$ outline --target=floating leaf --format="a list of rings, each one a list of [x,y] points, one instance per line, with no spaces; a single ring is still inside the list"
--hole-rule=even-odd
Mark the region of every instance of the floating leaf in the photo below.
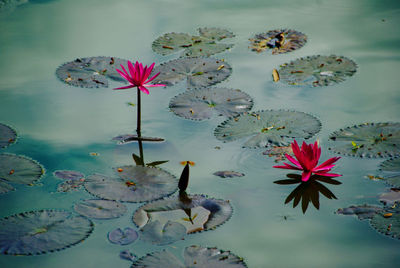
[[[380,166],[382,171],[386,174],[383,178],[387,183],[395,187],[399,187],[400,189],[400,157],[398,158],[390,159],[383,162]]]
[[[157,66],[153,70],[153,74],[160,72],[160,75],[152,82],[157,83],[165,84],[169,86],[173,85],[183,80],[187,80],[187,86],[190,88],[207,87],[218,83],[228,78],[232,71],[232,69],[229,64],[221,60],[210,58],[182,58],[170,61]],[[223,64],[225,68],[219,68]]]
[[[89,218],[100,219],[109,219],[116,218],[120,217],[125,214],[127,210],[126,206],[118,202],[109,200],[101,200],[92,199],[88,200],[84,200],[79,203],[75,203],[74,210],[78,213]]]
[[[72,216],[71,213],[65,211],[45,210],[21,213],[0,219],[0,254],[15,255],[34,255],[61,250],[81,242],[89,236],[93,230],[93,223],[85,217],[79,216]]]
[[[374,215],[370,222],[372,227],[381,233],[394,238],[400,239],[400,210],[399,206],[394,207],[396,208],[388,208]],[[389,217],[387,216],[388,212],[389,213],[393,214]]]
[[[14,187],[9,184],[5,182],[0,180],[0,194],[7,193],[7,192],[15,190]]]
[[[189,119],[198,120],[209,119],[214,113],[217,115],[230,117],[238,115],[241,113],[251,110],[253,105],[253,101],[249,95],[237,89],[219,88],[205,88],[203,89],[198,89],[187,91],[173,98],[169,105],[170,109],[177,115]]]
[[[138,233],[133,229],[128,227],[123,230],[119,228],[116,229],[108,233],[108,238],[111,243],[122,245],[127,245],[133,243],[138,237]]]
[[[84,174],[81,173],[77,171],[69,170],[58,170],[53,173],[53,174],[55,177],[66,180],[79,180],[83,178],[84,178]]]
[[[238,172],[234,171],[218,171],[212,174],[220,177],[223,178],[224,178],[241,177],[246,175],[243,173]]]
[[[119,178],[114,178],[98,174],[95,174],[88,177],[85,183],[85,187],[89,193],[103,199],[130,202],[145,202],[162,198],[162,197],[169,196],[177,190],[177,179],[171,174],[161,169],[139,166],[124,166],[120,168],[124,171],[118,172]]]
[[[84,180],[85,181],[83,178],[79,180],[67,180],[59,184],[57,188],[57,192],[67,192],[76,191],[80,189],[84,184]]]
[[[337,214],[348,215],[357,215],[358,219],[362,220],[366,219],[370,219],[377,213],[382,211],[384,209],[381,207],[366,204],[362,205],[353,205],[347,208],[339,208],[336,212]]]
[[[306,85],[315,87],[320,86],[327,86],[344,81],[347,77],[351,76],[357,71],[357,64],[348,58],[333,55],[329,56],[322,56],[318,55],[316,56],[309,56],[304,58],[300,58],[288,63],[283,64],[279,70],[280,80],[290,85]]]
[[[94,57],[78,58],[71,62],[66,63],[62,65],[56,70],[56,74],[60,80],[72,86],[90,88],[108,87],[108,79],[110,79],[121,82],[125,81],[118,73],[115,68],[120,68],[121,64],[126,65],[127,60],[122,59],[114,57],[102,57]]]
[[[157,53],[164,55],[168,55],[177,52],[181,52],[181,57],[187,57],[210,56],[214,54],[222,52],[233,47],[233,44],[216,43],[216,41],[221,41],[222,39],[234,37],[234,34],[225,29],[213,28],[198,28],[200,36],[192,36],[188,34],[182,33],[167,33],[160,37],[155,40],[152,45],[153,50]]]
[[[16,141],[17,137],[17,135],[16,131],[9,126],[4,124],[0,123],[0,148],[5,148]]]
[[[243,147],[258,147],[281,146],[286,146],[290,143],[285,138],[301,138],[306,139],[311,137],[317,133],[321,129],[321,124],[319,120],[313,116],[302,112],[278,110],[267,110],[249,113],[245,113],[233,118],[228,119],[217,127],[214,132],[216,138],[222,141],[227,142],[243,138],[247,138],[247,140]]]
[[[251,43],[250,49],[259,53],[267,50],[268,49],[272,50],[272,54],[280,54],[290,52],[300,48],[304,46],[307,41],[307,36],[300,32],[294,30],[288,29],[275,29],[277,30],[272,30],[265,33],[258,34],[253,38],[249,39]]]
[[[232,214],[232,208],[228,201],[221,200],[212,198],[208,198],[202,195],[194,195],[184,196],[180,195],[152,202],[140,207],[135,213],[133,217],[134,223],[140,228],[144,227],[149,221],[150,223],[153,216],[158,219],[163,218],[176,222],[179,222],[183,224],[190,223],[195,224],[194,222],[190,222],[190,217],[193,221],[194,214],[198,213],[200,222],[205,216],[205,213],[203,213],[202,208],[210,212],[207,220],[204,224],[204,230],[210,230],[222,224],[230,218]],[[197,227],[193,229],[188,229],[188,233],[200,231]],[[168,217],[164,214],[169,211],[174,214]],[[183,211],[186,216],[181,217]],[[165,213],[161,215],[156,214],[161,212]],[[189,221],[182,220],[187,217]],[[180,210],[182,211],[175,211]]]
[[[21,184],[30,185],[37,181],[44,174],[44,170],[42,166],[36,161],[26,157],[18,155],[4,153],[0,155],[0,180],[4,180],[8,182]],[[11,185],[5,186],[4,182],[2,187],[0,184],[0,193],[5,191],[10,190]]]
[[[160,222],[156,220],[147,224],[142,228],[140,230],[141,235],[140,238],[143,241],[154,244],[159,245],[165,245],[170,244],[183,239],[186,234],[186,228],[182,224],[175,222],[168,221],[164,224],[160,223]]]
[[[366,123],[357,125],[336,131],[330,135],[330,139],[334,141],[334,145],[330,149],[337,153],[346,155],[364,157],[387,157],[400,156],[400,123]],[[357,143],[355,147],[353,143]]]
[[[290,145],[288,146],[272,146],[274,147],[267,149],[264,153],[263,151],[263,155],[267,155],[270,157],[275,157],[275,162],[278,162],[286,160],[286,159],[285,155],[287,154],[293,156],[293,152],[291,147]]]
[[[392,205],[397,202],[400,202],[400,189],[394,188],[393,188],[388,192],[382,193],[379,197],[379,201],[385,204],[386,205]]]
[[[242,258],[235,255],[229,251],[225,251],[214,248],[207,248],[195,245],[186,247],[184,252],[183,261],[179,260],[175,255],[166,250],[149,254],[139,259],[133,263],[132,268],[138,267],[157,268],[161,267],[166,268],[183,268],[187,267],[196,268],[245,268],[247,267]]]

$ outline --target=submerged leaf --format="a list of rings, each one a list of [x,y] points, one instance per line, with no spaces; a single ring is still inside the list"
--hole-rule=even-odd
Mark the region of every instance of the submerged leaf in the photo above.
[[[53,174],[55,177],[66,180],[75,180],[73,181],[79,180],[83,178],[84,178],[84,174],[81,173],[77,171],[69,170],[58,170],[53,173]]]
[[[243,147],[252,147],[287,146],[289,142],[288,138],[301,138],[306,139],[311,137],[320,131],[321,125],[320,121],[313,116],[302,112],[278,110],[266,110],[249,113],[245,113],[233,118],[228,119],[217,127],[214,132],[217,139],[226,142],[232,141],[243,138],[248,138]]]
[[[246,175],[243,173],[238,172],[234,171],[216,171],[218,172],[214,172],[213,175],[218,176],[222,178],[227,178],[238,177],[242,177]]]
[[[165,245],[170,244],[183,239],[186,234],[186,228],[182,224],[175,222],[169,221],[164,224],[160,223],[160,222],[156,220],[150,222],[140,229],[141,234],[140,239],[146,242],[158,245]]]
[[[75,203],[74,210],[78,213],[89,218],[100,219],[107,219],[118,218],[125,214],[127,210],[126,206],[118,202],[109,200],[102,200],[91,199],[87,200],[84,200],[79,203]]]
[[[336,131],[330,135],[330,139],[334,141],[331,150],[337,153],[346,155],[362,157],[389,157],[400,156],[400,123],[365,123],[363,124],[357,125]],[[353,142],[357,143],[357,147],[353,146]]]
[[[41,210],[22,213],[0,219],[0,254],[15,255],[37,255],[64,249],[81,242],[89,236],[93,230],[93,223],[85,217],[79,216],[72,216],[70,212],[50,210]]]
[[[17,137],[17,135],[16,131],[9,126],[4,124],[0,123],[0,148],[5,148],[16,141]]]
[[[138,237],[138,233],[133,229],[128,227],[123,230],[119,228],[116,229],[108,233],[108,238],[111,243],[122,245],[127,245],[133,243]]]
[[[209,119],[214,114],[222,116],[230,117],[238,115],[241,113],[251,110],[253,105],[253,101],[249,95],[237,89],[219,88],[205,88],[203,89],[196,89],[185,92],[173,98],[169,105],[170,109],[177,115],[189,119],[198,120]]]
[[[125,135],[120,135],[113,138],[111,139],[119,142],[117,143],[120,144],[125,144],[138,141],[139,140],[143,141],[156,142],[160,142],[164,141],[164,139],[155,137],[142,137],[141,135],[140,139],[137,135],[133,134],[123,134]]]
[[[280,54],[290,52],[300,48],[304,46],[307,41],[307,36],[300,32],[290,29],[275,29],[277,30],[272,30],[265,33],[258,34],[253,38],[249,39],[251,43],[250,49],[259,53],[267,50],[268,49],[272,50],[272,54]]]

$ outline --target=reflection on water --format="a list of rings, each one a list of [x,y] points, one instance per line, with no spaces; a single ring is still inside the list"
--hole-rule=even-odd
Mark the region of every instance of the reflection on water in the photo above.
[[[304,182],[301,179],[301,175],[295,174],[287,174],[288,179],[275,181],[274,183],[284,185],[299,184],[287,197],[285,200],[285,205],[293,200],[293,209],[301,202],[302,212],[305,213],[308,207],[309,203],[312,203],[316,209],[320,209],[319,193],[323,194],[326,198],[331,199],[337,199],[337,197],[324,185],[321,182],[333,185],[340,185],[340,182],[329,177],[325,177],[317,175],[312,175],[308,181]]]

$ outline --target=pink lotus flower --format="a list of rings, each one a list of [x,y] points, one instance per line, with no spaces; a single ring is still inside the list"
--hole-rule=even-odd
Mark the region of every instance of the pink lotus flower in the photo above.
[[[148,87],[167,86],[163,84],[148,84],[156,78],[160,73],[155,74],[155,75],[146,81],[146,80],[150,75],[154,67],[155,63],[154,63],[148,67],[147,66],[143,67],[142,63],[136,62],[134,66],[128,59],[127,66],[128,64],[129,74],[121,63],[122,71],[116,68],[116,70],[124,79],[128,81],[131,85],[117,88],[113,88],[117,90],[138,87],[143,93],[149,94],[149,90],[146,88]]]
[[[285,156],[294,166],[285,162],[283,166],[272,166],[275,168],[289,169],[296,170],[303,170],[301,181],[308,181],[312,173],[317,175],[329,177],[334,177],[343,176],[339,174],[327,173],[336,165],[332,164],[341,158],[339,157],[334,157],[329,159],[323,163],[321,165],[317,166],[321,153],[321,149],[316,141],[314,144],[307,144],[303,142],[301,149],[299,147],[295,139],[291,146],[294,154],[295,158],[287,154]]]

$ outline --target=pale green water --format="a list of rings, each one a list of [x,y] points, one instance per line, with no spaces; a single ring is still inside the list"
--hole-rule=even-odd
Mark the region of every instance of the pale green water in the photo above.
[[[134,91],[111,91],[120,83],[112,82],[109,89],[84,89],[67,86],[56,78],[55,71],[60,64],[81,57],[104,55],[158,63],[173,59],[176,55],[164,57],[152,52],[151,45],[154,39],[167,32],[182,32],[195,34],[198,27],[217,26],[235,32],[234,49],[214,56],[225,59],[234,68],[230,78],[218,85],[242,89],[255,99],[254,111],[262,109],[292,109],[315,114],[324,125],[317,136],[324,150],[323,159],[334,156],[327,149],[328,135],[339,128],[368,121],[377,122],[400,121],[399,71],[400,67],[400,1],[304,1],[186,0],[111,1],[101,0],[59,0],[18,6],[14,11],[0,14],[0,122],[12,125],[20,135],[17,143],[1,151],[27,155],[42,163],[47,171],[41,182],[42,186],[31,187],[19,186],[16,191],[0,195],[0,218],[20,212],[47,208],[72,209],[74,202],[91,197],[85,190],[66,194],[55,193],[59,181],[52,176],[53,171],[60,169],[78,170],[87,175],[95,173],[112,174],[112,167],[131,163],[131,153],[137,151],[136,144],[118,146],[110,140],[115,135],[134,132],[136,119],[135,110],[125,104],[128,99],[135,100]],[[95,232],[81,244],[59,252],[33,257],[0,256],[0,267],[130,267],[128,262],[117,257],[121,250],[128,249],[140,257],[149,252],[167,248],[178,254],[188,245],[216,246],[221,249],[229,250],[244,258],[249,267],[397,267],[400,260],[400,242],[377,233],[367,222],[334,214],[337,208],[368,202],[377,204],[377,195],[385,189],[385,184],[364,179],[365,174],[374,174],[380,161],[343,157],[334,171],[344,175],[339,186],[328,186],[339,200],[329,200],[322,196],[320,211],[311,206],[305,215],[282,202],[294,187],[277,185],[271,182],[285,178],[285,171],[272,168],[274,160],[261,154],[262,150],[242,149],[240,141],[224,144],[214,138],[213,130],[224,118],[215,118],[201,123],[182,119],[169,112],[168,103],[171,98],[185,90],[185,85],[181,83],[173,87],[153,89],[149,96],[143,96],[143,135],[164,137],[167,142],[160,144],[145,144],[145,158],[150,161],[171,160],[162,167],[179,177],[181,170],[180,161],[190,159],[197,163],[191,171],[190,192],[207,194],[216,198],[229,199],[234,208],[233,218],[216,230],[187,236],[185,240],[163,247],[153,246],[139,241],[124,247],[108,243],[106,233],[118,227],[132,226],[131,216],[140,204],[128,204],[128,213],[119,219],[102,221],[95,220]],[[324,88],[295,88],[272,82],[271,69],[296,58],[315,54],[347,56],[359,65],[357,74],[342,83]],[[275,56],[253,53],[248,48],[248,37],[271,29],[288,27],[308,34],[308,44],[295,52]],[[245,173],[246,177],[229,180],[223,180],[211,174],[216,171],[233,169]],[[284,221],[281,215],[292,215],[292,220]],[[99,157],[90,156],[89,152],[99,152]]]

